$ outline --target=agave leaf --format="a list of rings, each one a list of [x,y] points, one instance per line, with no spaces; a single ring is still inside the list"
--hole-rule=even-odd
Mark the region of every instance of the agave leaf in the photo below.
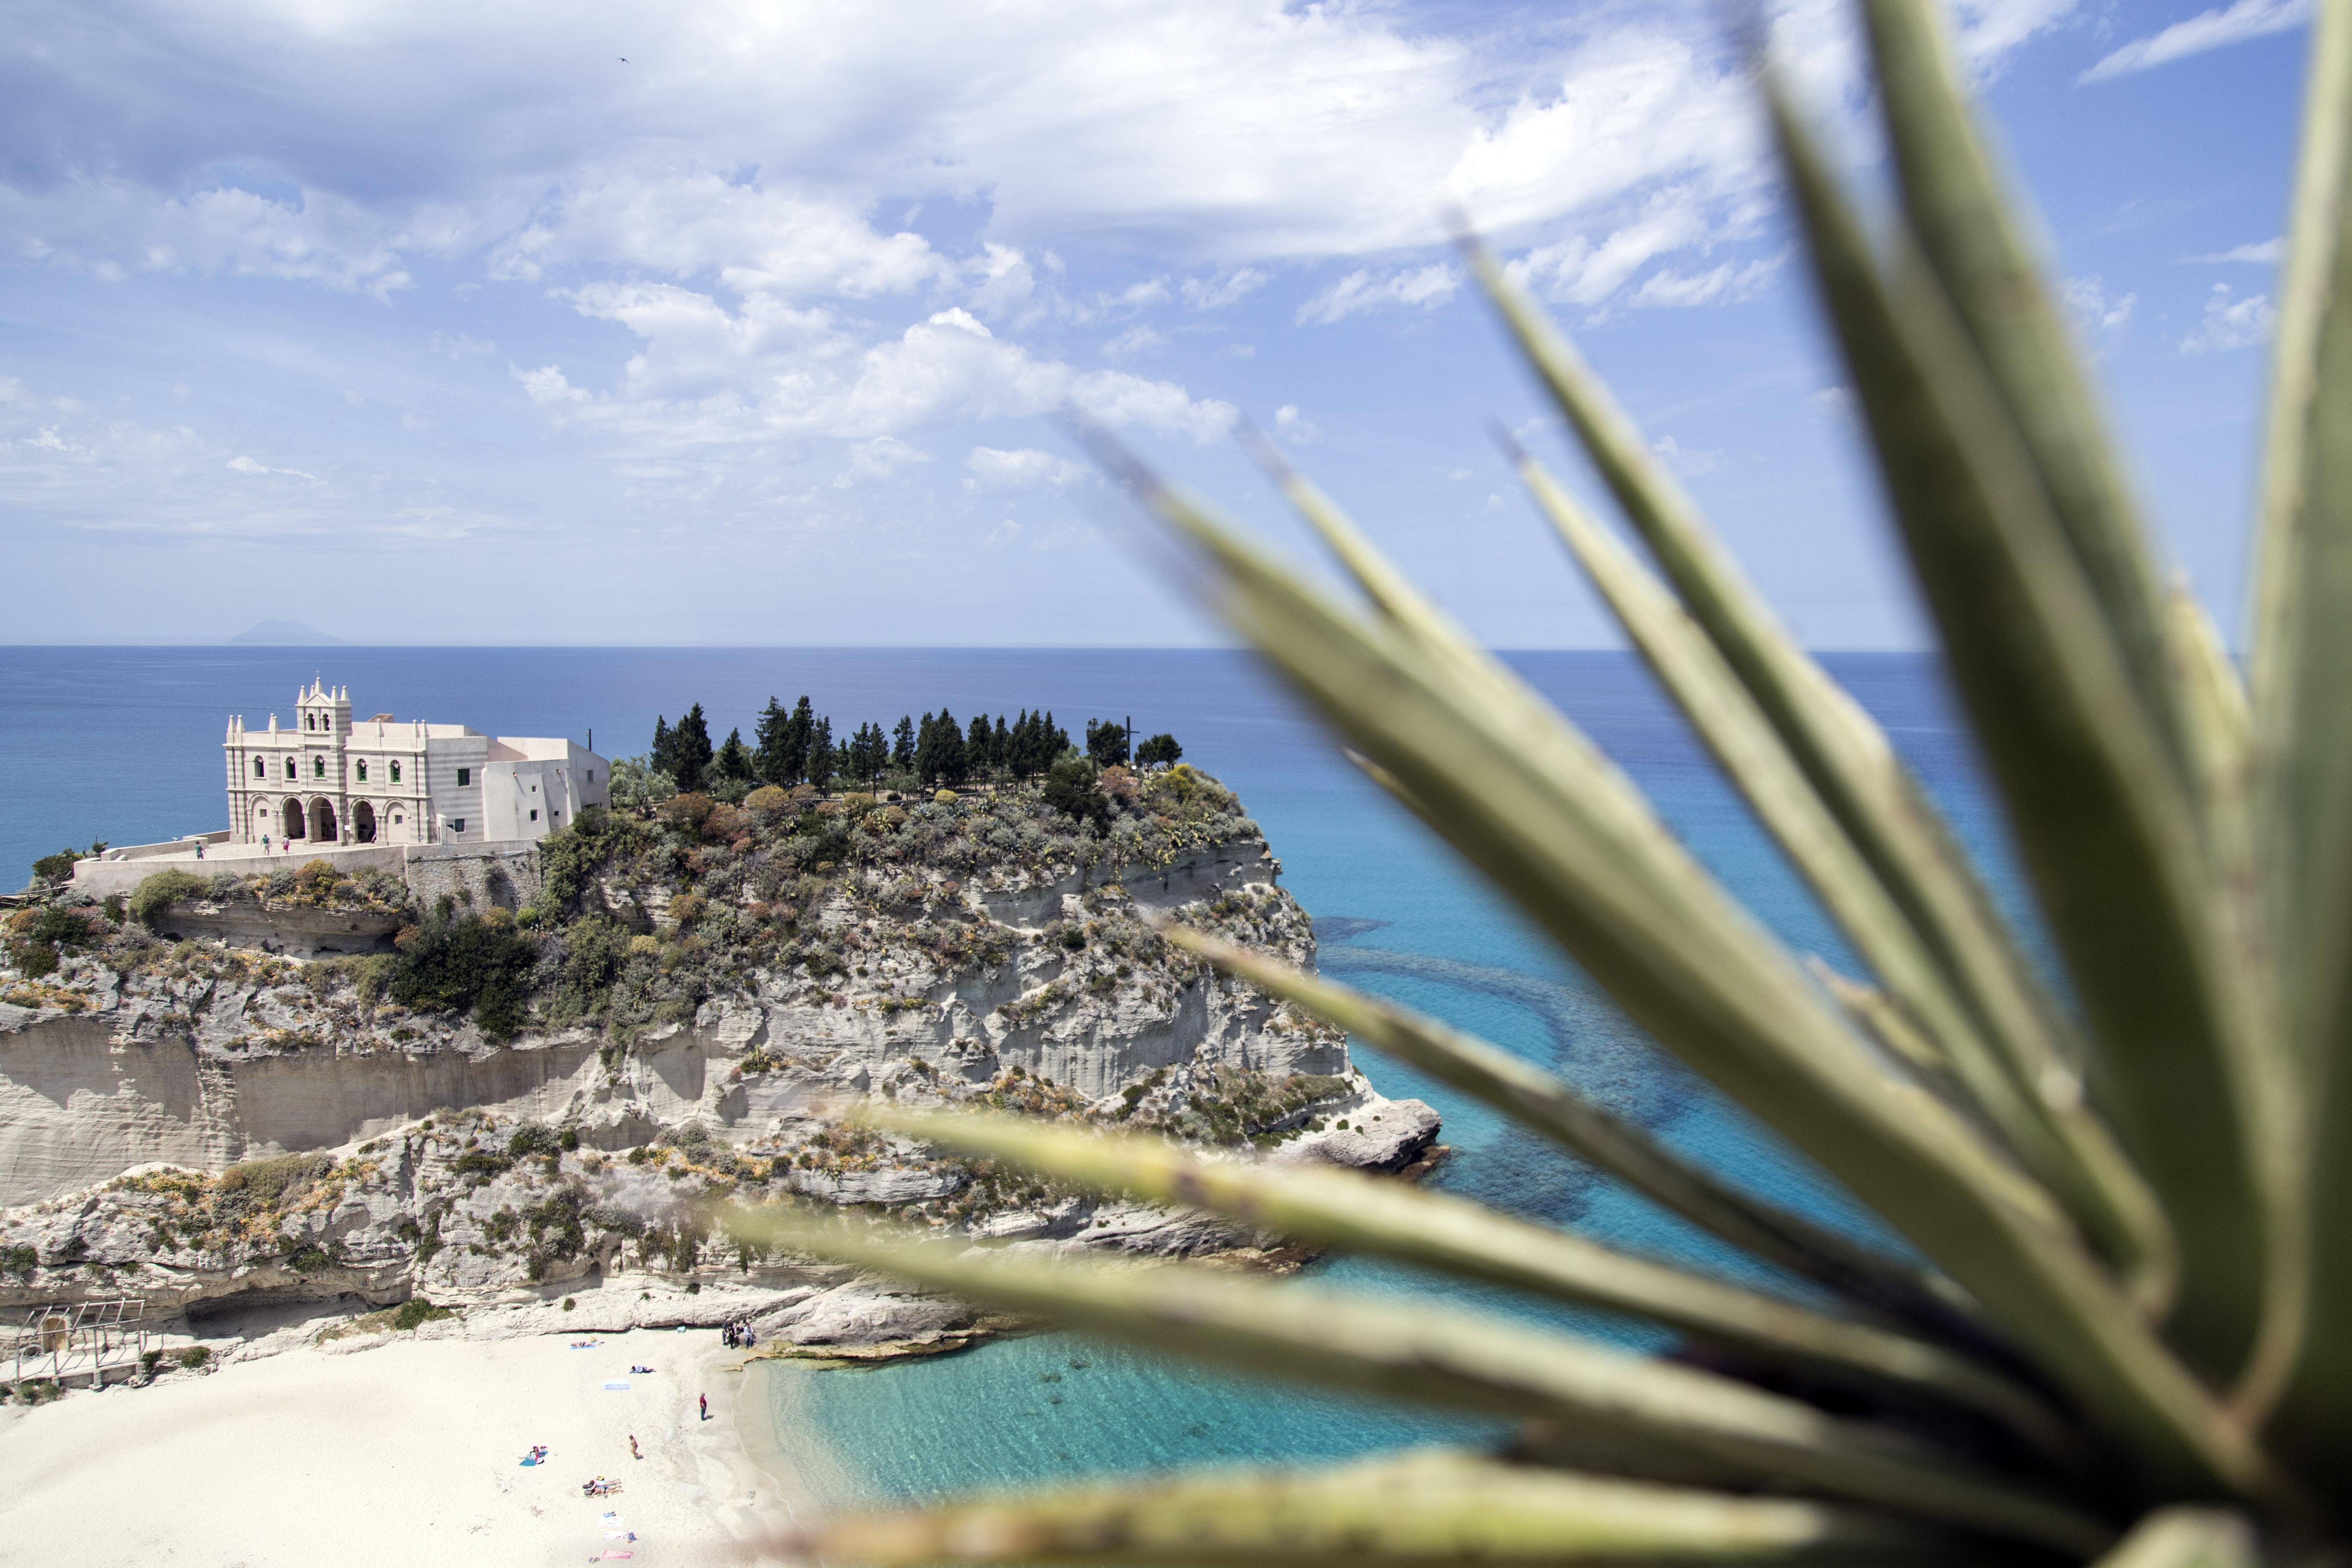
[[[1887,995],[1876,986],[1851,980],[1814,955],[1808,955],[1808,969],[1857,1026],[1896,1058],[1930,1080],[1948,1079],[1949,1061]]]
[[[833,1520],[783,1546],[790,1559],[908,1568],[934,1563],[1121,1563],[1260,1568],[1314,1563],[1427,1565],[1523,1564],[1564,1568],[1629,1563],[1816,1563],[1990,1558],[1989,1551],[1880,1514],[1802,1500],[1734,1496],[1577,1475],[1433,1449],[1323,1468],[1206,1471],[961,1500],[918,1510]]]
[[[1482,246],[1465,246],[1470,263],[1517,342],[1688,610],[1738,675],[1847,832],[1943,964],[2021,1083],[2064,1117],[2080,1105],[2079,1048],[2063,1014],[2039,983],[1948,828],[1874,721],[1799,647],[1709,531],[1696,508],[1599,378],[1543,310],[1515,284]],[[2144,1296],[2161,1285],[2159,1256],[2152,1250],[2140,1284]]]
[[[1991,1047],[1917,932],[1827,807],[1728,665],[1671,594],[1531,458],[1520,452],[1517,466],[1525,484],[1668,691],[1908,1019],[1916,1021],[1967,1095],[2032,1172],[2048,1184],[2104,1254],[2136,1279],[2143,1301],[2158,1302],[2170,1293],[2175,1254],[2169,1230],[2152,1195],[2102,1125],[2079,1107],[2067,1115],[2023,1089]]]
[[[2136,1525],[2116,1547],[2099,1559],[2095,1568],[2261,1568],[2263,1561],[2253,1530],[2243,1517],[2216,1510],[2179,1507],[2158,1510]]]
[[[2201,741],[2189,731],[2200,715],[2179,702],[2170,679],[2170,627],[2145,532],[2064,319],[2056,307],[1971,114],[1944,17],[1931,0],[1865,0],[1863,7],[1881,89],[1878,96],[1896,163],[1907,221],[2008,412],[2148,721],[2165,737],[2184,781]]]
[[[1947,658],[2099,1047],[2093,1064],[2133,1155],[2160,1196],[2180,1243],[2182,1287],[2171,1332],[2209,1368],[2226,1375],[2242,1365],[2257,1330],[2270,1212],[2259,1184],[2244,979],[2217,923],[2198,811],[2142,709],[2007,415],[1933,276],[1907,248],[1884,279],[1857,221],[1781,93],[1773,90],[1774,120],[1826,308],[1843,347],[1918,582],[1941,630]]]
[[[1162,518],[1192,535],[1219,579],[1223,612],[1358,747],[1397,775],[1428,823],[1507,891],[1660,1041],[1836,1174],[1937,1262],[2154,1469],[2189,1485],[2220,1485],[2286,1498],[2284,1478],[2145,1328],[2036,1187],[1997,1156],[1948,1107],[1904,1094],[1795,964],[1690,858],[1613,766],[1539,700],[1500,706],[1391,635],[1336,607],[1128,460],[1125,474]],[[1489,679],[1513,679],[1496,664]]]
[[[863,1119],[889,1131],[1008,1163],[1093,1190],[1126,1192],[1150,1202],[1187,1205],[1312,1244],[1382,1257],[1649,1320],[1780,1366],[1812,1371],[1840,1383],[1895,1389],[1946,1401],[2002,1423],[2062,1458],[2078,1446],[2046,1404],[2013,1381],[1949,1350],[1868,1323],[1834,1318],[1739,1287],[1611,1249],[1583,1237],[1500,1214],[1458,1198],[1324,1166],[1200,1158],[1160,1138],[1099,1134],[1019,1117],[877,1109]]]
[[[1893,1507],[1927,1518],[2073,1552],[2099,1549],[2114,1532],[2095,1518],[1894,1435],[1703,1371],[1608,1351],[1559,1334],[1428,1303],[1403,1304],[1181,1265],[1150,1268],[1030,1256],[915,1239],[898,1227],[856,1234],[842,1226],[781,1215],[751,1217],[741,1228],[792,1249],[866,1266],[929,1288],[1150,1346],[1298,1381],[1397,1398],[1552,1422],[1608,1440],[1612,1455],[1632,1471],[1675,1480],[1791,1489]]]
[[[1166,938],[1349,1032],[1350,1036],[1478,1099],[1623,1182],[1648,1198],[1733,1245],[1831,1289],[1864,1308],[1921,1327],[1945,1338],[1982,1344],[1988,1333],[1977,1305],[1948,1279],[1921,1270],[1723,1181],[1706,1167],[1688,1162],[1640,1127],[1588,1100],[1558,1076],[1445,1024],[1187,928],[1162,926]]]
[[[2352,1230],[2352,970],[2343,960],[2352,946],[2352,728],[2343,717],[2343,676],[2352,654],[2352,17],[2340,4],[2320,7],[2278,331],[2267,442],[2253,657],[2254,751],[2260,773],[2257,842],[2270,909],[2291,1095],[2307,1108],[2306,1222],[2312,1273],[2305,1334],[2280,1411],[2281,1441],[2301,1455],[2311,1473],[2339,1483],[2352,1474],[2352,1344],[2343,1329],[2352,1319],[2352,1257],[2342,1242]]]

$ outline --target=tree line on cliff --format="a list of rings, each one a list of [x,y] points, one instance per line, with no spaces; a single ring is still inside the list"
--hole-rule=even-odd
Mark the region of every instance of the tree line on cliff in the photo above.
[[[740,793],[762,784],[787,787],[805,782],[822,789],[839,784],[871,787],[895,774],[921,788],[950,786],[988,779],[1024,781],[1044,774],[1077,749],[1050,711],[1022,710],[1013,721],[978,713],[965,725],[948,710],[902,716],[891,730],[869,721],[837,741],[831,717],[816,713],[805,694],[788,709],[772,696],[758,716],[751,742],[735,728],[715,746],[701,703],[694,703],[674,726],[659,716],[646,763],[684,792]],[[1085,754],[1097,764],[1172,765],[1183,753],[1173,734],[1160,733],[1133,745],[1126,724],[1089,720],[1085,729]]]

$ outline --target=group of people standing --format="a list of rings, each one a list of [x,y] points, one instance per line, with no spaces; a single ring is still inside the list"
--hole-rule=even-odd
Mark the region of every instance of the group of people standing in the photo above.
[[[756,1342],[756,1333],[747,1321],[722,1324],[722,1342],[727,1348],[751,1348]]]

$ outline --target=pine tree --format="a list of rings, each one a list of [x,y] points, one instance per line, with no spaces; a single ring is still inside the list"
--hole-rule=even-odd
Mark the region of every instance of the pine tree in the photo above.
[[[1001,711],[995,719],[989,748],[989,760],[992,766],[1003,769],[1009,765],[1011,755],[1011,741],[1009,729]]]
[[[675,780],[675,736],[663,717],[658,715],[648,757],[652,766],[657,772],[667,773]]]
[[[820,716],[814,720],[807,747],[806,779],[821,791],[829,787],[837,765],[837,754],[832,737],[832,729],[829,717]]]
[[[917,740],[916,729],[912,719],[903,715],[896,728],[890,761],[893,765],[903,772],[913,769]]]
[[[785,759],[786,733],[790,716],[772,694],[759,715],[755,728],[757,743],[756,763],[759,776],[768,784],[786,787],[795,781],[787,769]]]
[[[739,728],[731,731],[727,740],[719,750],[710,771],[713,785],[747,786],[757,782],[754,753],[742,741]]]
[[[985,715],[976,713],[970,724],[963,747],[966,775],[978,775],[990,767],[991,760],[989,755],[992,731]]]
[[[704,786],[704,774],[715,754],[702,709],[698,701],[683,717],[672,735],[673,766],[668,769],[682,792],[698,791]]]

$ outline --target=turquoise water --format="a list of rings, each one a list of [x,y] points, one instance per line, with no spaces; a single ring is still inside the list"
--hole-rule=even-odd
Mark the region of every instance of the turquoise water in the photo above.
[[[1322,963],[1334,975],[1437,1014],[1563,1072],[1738,1180],[1859,1230],[1869,1228],[1808,1165],[1653,1051],[1597,991],[1342,760],[1318,727],[1235,654],[1084,650],[0,649],[0,869],[67,844],[142,842],[221,824],[220,730],[231,711],[258,722],[314,672],[350,687],[355,707],[509,734],[594,735],[607,755],[644,750],[655,718],[701,701],[718,735],[751,719],[767,696],[809,694],[839,731],[945,705],[960,715],[1045,706],[1073,732],[1089,717],[1132,718],[1147,732],[1172,730],[1192,759],[1238,789],[1284,860],[1286,883],[1327,931]],[[1264,1380],[1242,1381],[1062,1334],[990,1343],[961,1355],[858,1372],[776,1366],[767,1374],[784,1451],[829,1455],[813,1468],[865,1498],[919,1497],[977,1486],[1236,1458],[1332,1457],[1489,1431],[1481,1423],[1312,1394]],[[1650,795],[1684,840],[1759,917],[1794,947],[1845,961],[1843,945],[1632,659],[1612,653],[1516,655],[1517,668],[1587,728]],[[1383,1092],[1426,1098],[1445,1116],[1444,1187],[1644,1251],[1736,1266],[1706,1238],[1443,1089],[1361,1051],[1358,1060]],[[2013,898],[1993,820],[1928,660],[1897,656],[1844,656],[1832,669],[1881,720]],[[1406,1282],[1497,1310],[1530,1311],[1514,1300],[1343,1259],[1312,1272],[1302,1285],[1392,1291]],[[1551,1312],[1580,1331],[1637,1346],[1651,1342],[1627,1324]]]

